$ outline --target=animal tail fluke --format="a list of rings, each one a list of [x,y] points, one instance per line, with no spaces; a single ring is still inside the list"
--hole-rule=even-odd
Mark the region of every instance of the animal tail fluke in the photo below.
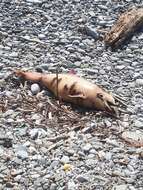
[[[41,81],[42,77],[42,74],[41,73],[33,72],[28,72],[20,70],[16,70],[15,73],[16,75],[25,79],[26,80],[30,80],[36,82]]]

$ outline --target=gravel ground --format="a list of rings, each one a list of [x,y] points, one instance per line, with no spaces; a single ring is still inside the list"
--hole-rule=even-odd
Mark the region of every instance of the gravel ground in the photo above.
[[[143,7],[143,1],[141,0],[75,0],[56,0],[52,1],[44,0],[0,0],[0,7],[0,107],[1,111],[0,116],[0,189],[5,190],[48,190],[143,190],[143,150],[141,146],[134,146],[124,140],[128,137],[132,141],[143,141],[143,32],[138,32],[124,48],[112,52],[109,48],[105,50],[105,46],[101,39],[103,33],[99,30],[106,30],[113,25],[119,14],[133,6]],[[11,71],[18,68],[47,72],[55,72],[58,66],[61,72],[67,72],[73,68],[79,76],[83,76],[89,80],[102,86],[112,92],[123,97],[127,100],[127,111],[130,113],[122,113],[119,119],[109,117],[99,112],[91,112],[85,111],[74,108],[67,104],[59,105],[47,90],[37,84],[25,83],[21,82],[15,77],[11,75]],[[86,34],[81,31],[81,27],[87,25],[87,30]]]

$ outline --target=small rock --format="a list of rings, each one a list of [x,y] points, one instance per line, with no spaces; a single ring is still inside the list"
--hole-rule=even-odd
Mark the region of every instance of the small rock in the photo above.
[[[114,170],[112,173],[113,178],[114,177],[118,177],[116,176],[120,177],[118,176],[123,177],[124,176],[122,172],[119,170]]]
[[[7,188],[13,188],[14,187],[14,183],[10,182],[6,182],[6,184],[5,184]]]
[[[112,156],[112,153],[108,152],[106,153],[105,154],[105,159],[107,160],[111,160]]]
[[[22,174],[24,171],[21,169],[18,170],[14,169],[11,171],[11,175],[15,177],[16,176]]]
[[[80,43],[80,41],[78,40],[73,40],[72,44],[75,45],[79,45]]]
[[[1,135],[0,140],[0,145],[2,145],[7,148],[8,148],[12,147],[12,139],[7,137],[2,137]]]
[[[142,86],[143,86],[143,79],[136,79],[136,84]]]
[[[14,58],[18,57],[18,53],[17,52],[13,52],[8,55],[13,58]]]
[[[123,65],[117,65],[116,68],[117,70],[121,70],[125,68],[125,66]]]
[[[23,160],[28,158],[28,153],[25,146],[19,145],[20,146],[16,147],[15,154],[16,152],[17,157]]]
[[[98,40],[99,39],[99,35],[95,28],[93,28],[90,26],[87,26],[83,27],[82,29],[82,26],[79,30],[87,35],[92,37],[93,39]]]
[[[102,69],[99,71],[101,75],[104,75],[106,73],[105,70]]]
[[[134,124],[134,126],[139,128],[143,128],[143,122],[138,120],[136,120]]]
[[[112,190],[128,190],[128,185],[124,184],[125,185],[114,185],[112,188]]]
[[[143,40],[143,34],[139,35],[138,39],[141,40]]]
[[[98,8],[99,8],[106,11],[108,10],[108,7],[100,4],[99,3]]]
[[[69,148],[70,149],[66,149],[65,152],[68,153],[69,156],[73,156],[75,152],[74,150]]]
[[[29,133],[32,139],[41,138],[45,137],[47,134],[45,130],[41,128],[33,128],[35,129],[31,129]]]
[[[4,150],[0,145],[0,156],[2,156],[4,152]]]
[[[57,185],[54,183],[53,182],[50,186],[50,190],[56,190],[57,189]]]
[[[102,150],[98,152],[98,155],[101,160],[105,159],[105,155],[106,155],[104,151],[102,151]]]
[[[28,158],[28,153],[26,151],[22,150],[21,150],[17,152],[17,157],[23,159],[23,160]]]
[[[9,109],[9,110],[4,113],[3,116],[5,117],[10,116],[14,114],[14,110]]]
[[[14,181],[19,183],[22,177],[21,175],[16,175],[18,176],[14,177]]]
[[[143,159],[143,151],[141,151],[139,155],[140,158]]]
[[[65,164],[68,163],[69,163],[69,157],[67,156],[63,156],[60,161]]]
[[[52,162],[50,166],[50,168],[51,170],[55,168],[59,165],[59,160],[56,160],[52,161]]]
[[[43,2],[43,0],[25,0],[29,3],[34,3],[37,4],[35,3],[39,4]]]
[[[143,133],[141,131],[137,130],[135,131],[126,131],[122,133],[122,138],[126,140],[125,141],[129,142],[130,143],[135,146],[143,146]]]
[[[83,151],[85,152],[89,152],[89,151],[92,147],[93,146],[89,143],[87,143],[87,144],[83,146]]]
[[[89,154],[97,154],[97,151],[96,150],[92,148],[92,150],[91,148],[89,152],[91,153]]]
[[[31,85],[31,91],[33,95],[35,95],[39,93],[40,92],[40,88],[38,84],[36,83],[35,83]]]
[[[88,182],[88,178],[84,177],[86,176],[80,175],[79,176],[78,175],[76,179],[80,182],[83,183],[85,182]]]
[[[46,36],[43,34],[38,34],[38,38],[40,39],[44,39]]]
[[[118,148],[119,145],[117,141],[116,140],[107,138],[106,140],[106,144],[107,143],[113,146],[117,146]]]
[[[76,185],[74,181],[72,180],[70,180],[67,185],[69,187],[66,189],[71,190],[76,190]]]

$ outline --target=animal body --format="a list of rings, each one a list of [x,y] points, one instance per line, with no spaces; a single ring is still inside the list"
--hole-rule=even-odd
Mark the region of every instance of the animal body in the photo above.
[[[40,82],[52,92],[54,93],[54,94],[57,98],[67,102],[73,103],[73,104],[89,108],[106,111],[111,113],[115,112],[114,111],[112,106],[115,106],[115,100],[112,95],[108,93],[101,88],[95,84],[94,84],[83,78],[77,76],[73,74],[46,74],[35,72],[26,72],[19,70],[18,69],[15,73],[16,75],[21,77],[25,79],[25,80],[29,80],[35,82]]]

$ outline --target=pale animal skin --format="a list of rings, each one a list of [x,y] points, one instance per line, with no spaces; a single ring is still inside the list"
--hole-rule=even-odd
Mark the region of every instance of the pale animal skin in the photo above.
[[[73,74],[46,74],[35,72],[27,72],[19,70],[18,70],[14,72],[16,75],[25,79],[25,80],[29,80],[35,82],[40,82],[52,92],[58,99],[75,104],[76,105],[82,106],[88,108],[100,110],[109,112],[113,113],[113,109],[111,107],[115,105],[115,100],[112,95],[108,93],[101,88],[95,84],[92,83],[85,79]]]

